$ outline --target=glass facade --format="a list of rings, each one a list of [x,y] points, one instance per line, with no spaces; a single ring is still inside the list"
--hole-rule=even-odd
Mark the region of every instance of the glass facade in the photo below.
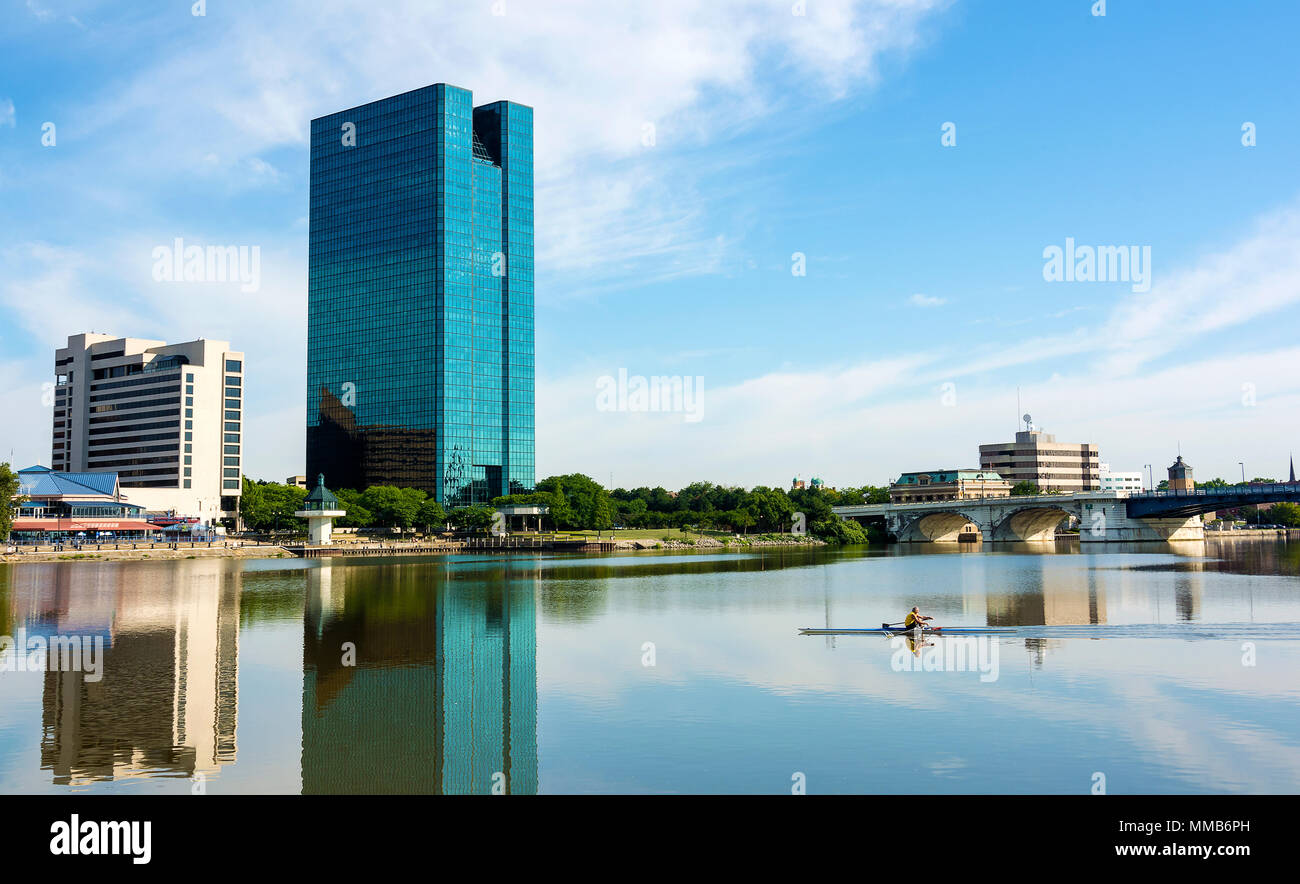
[[[440,83],[312,121],[311,154],[307,395],[307,475],[323,473],[328,487],[361,489],[378,483],[421,488],[449,507],[485,503],[497,496],[534,488],[533,186],[532,108],[505,101],[474,108],[470,91]]]
[[[486,569],[470,579],[451,579],[440,565],[415,563],[394,570],[323,566],[309,571],[303,637],[301,740],[301,794],[492,794],[495,788],[509,794],[536,794],[538,787],[536,602],[537,574],[514,565]],[[367,650],[354,666],[342,664],[338,648],[345,641]]]

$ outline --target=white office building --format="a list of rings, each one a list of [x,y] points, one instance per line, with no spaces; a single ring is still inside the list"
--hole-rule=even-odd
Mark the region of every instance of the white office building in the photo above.
[[[230,349],[229,342],[200,340],[178,344],[94,334],[70,335],[67,346],[56,350],[52,455],[52,470],[70,472],[116,472],[126,500],[151,512],[198,518],[203,525],[216,525],[221,518],[236,518],[241,485],[244,354]]]
[[[1130,472],[1120,472],[1112,471],[1108,463],[1101,463],[1098,467],[1098,476],[1101,492],[1142,492],[1145,487],[1144,477],[1142,471]]]

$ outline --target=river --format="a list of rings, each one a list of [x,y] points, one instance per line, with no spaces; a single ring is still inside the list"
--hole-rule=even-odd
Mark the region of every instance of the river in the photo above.
[[[1236,539],[1182,545],[918,548],[766,549],[745,553],[658,553],[320,561],[199,559],[163,562],[74,562],[0,566],[0,636],[81,648],[57,666],[11,648],[0,653],[0,793],[791,793],[1300,793],[1300,543]],[[875,626],[900,619],[914,603],[942,624],[1007,627],[1007,633],[918,644],[886,636],[804,636],[797,628]]]

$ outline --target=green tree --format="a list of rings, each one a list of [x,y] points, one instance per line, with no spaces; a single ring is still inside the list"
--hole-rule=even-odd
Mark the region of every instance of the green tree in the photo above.
[[[493,510],[482,506],[472,506],[453,509],[449,517],[453,526],[463,531],[484,531],[492,524],[494,515]]]
[[[848,544],[868,544],[868,538],[864,529],[858,522],[851,520],[843,520],[833,516],[811,524],[810,531],[814,536],[829,543]]]
[[[558,527],[577,529],[606,529],[612,527],[614,509],[612,500],[608,492],[594,480],[584,474],[569,474],[562,476],[551,476],[537,483],[537,490],[553,493],[552,517]]]
[[[427,532],[442,528],[447,522],[447,515],[442,505],[430,495],[421,503],[417,512],[416,523]]]
[[[336,492],[341,508],[346,512],[346,516],[338,520],[339,526],[360,529],[368,528],[373,524],[374,518],[372,512],[362,504],[362,492],[350,489],[342,489]]]
[[[1281,502],[1273,505],[1268,511],[1269,524],[1277,524],[1291,528],[1300,527],[1300,505],[1288,502]]]
[[[1037,495],[1042,493],[1036,483],[1028,480],[1022,480],[1014,485],[1009,493],[1013,496],[1022,496]]]
[[[890,503],[890,494],[888,486],[864,486],[863,491],[866,498],[866,503],[873,504]]]
[[[727,512],[725,515],[728,523],[732,526],[733,530],[738,530],[743,534],[748,534],[748,529],[756,524],[756,519],[751,511],[744,509],[737,509]]]
[[[240,505],[241,518],[248,530],[259,531],[305,530],[305,521],[294,516],[295,512],[301,510],[308,491],[299,487],[264,481],[253,482],[244,476]]]
[[[0,539],[8,539],[12,530],[14,509],[21,503],[23,498],[19,495],[20,483],[17,475],[11,468],[9,462],[0,463]]]
[[[267,510],[261,486],[244,476],[242,480],[242,489],[239,507],[240,517],[247,529],[255,531],[265,530],[263,526],[267,520]]]
[[[400,489],[394,486],[371,486],[365,490],[361,496],[361,504],[371,512],[374,525],[381,527],[407,529],[414,525],[424,497],[424,493],[414,489]]]
[[[750,491],[750,500],[748,508],[754,516],[759,530],[768,533],[783,533],[789,531],[792,524],[791,517],[796,509],[784,490],[770,488],[763,486],[757,486]]]

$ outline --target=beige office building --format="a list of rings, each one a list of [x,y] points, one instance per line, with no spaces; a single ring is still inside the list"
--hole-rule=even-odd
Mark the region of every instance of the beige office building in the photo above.
[[[981,469],[996,472],[1013,485],[1023,481],[1033,482],[1043,491],[1077,492],[1100,490],[1100,460],[1097,446],[1086,443],[1078,444],[1057,442],[1055,436],[1036,430],[1027,430],[1016,433],[1014,442],[979,445]]]
[[[96,334],[70,335],[67,346],[56,351],[51,469],[68,472],[116,472],[125,498],[153,513],[171,512],[184,517],[197,517],[202,525],[216,525],[219,519],[236,517],[241,486],[244,353],[231,350],[229,342],[200,340],[177,344]]]

